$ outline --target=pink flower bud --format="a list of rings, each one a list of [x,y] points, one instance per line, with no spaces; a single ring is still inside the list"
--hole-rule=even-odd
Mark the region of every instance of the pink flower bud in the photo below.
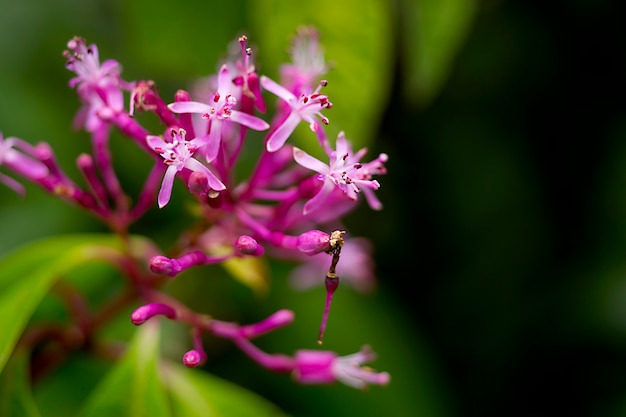
[[[191,368],[196,367],[203,364],[206,360],[206,354],[195,349],[186,352],[183,358],[183,362],[185,366]]]
[[[152,272],[159,275],[163,275],[170,276],[175,275],[175,268],[172,262],[172,260],[164,256],[154,256],[149,263],[149,267]]]
[[[199,171],[193,171],[189,176],[187,184],[190,191],[191,192],[198,195],[206,194],[208,191],[208,179],[207,175],[203,172]]]
[[[297,247],[299,251],[308,255],[312,255],[323,252],[327,252],[331,250],[330,240],[331,236],[328,234],[319,230],[312,230],[299,235],[298,238]]]
[[[238,254],[244,255],[259,256],[263,255],[264,249],[255,239],[247,235],[241,235],[237,240],[235,244],[235,248]]]
[[[131,322],[136,325],[140,325],[144,323],[149,319],[157,315],[162,315],[170,319],[176,319],[176,312],[173,308],[168,305],[160,303],[152,303],[150,304],[144,305],[136,309],[131,315]]]

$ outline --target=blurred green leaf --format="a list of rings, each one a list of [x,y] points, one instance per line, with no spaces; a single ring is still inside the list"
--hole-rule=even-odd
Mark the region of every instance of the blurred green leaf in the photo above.
[[[324,113],[330,120],[327,132],[332,142],[342,129],[357,149],[372,143],[382,117],[381,109],[386,107],[391,88],[393,56],[392,9],[387,1],[381,0],[362,1],[352,0],[338,2],[330,0],[311,2],[272,0],[261,2],[249,2],[251,25],[256,29],[250,42],[258,48],[258,57],[261,64],[260,72],[278,80],[277,70],[279,65],[290,60],[288,53],[291,39],[300,25],[312,25],[319,30],[321,43],[326,53],[326,61],[334,67],[325,77],[330,83],[323,89],[334,106]],[[315,141],[315,136],[305,124],[301,124],[295,132],[296,143],[311,152],[311,146],[306,144]],[[269,110],[273,101],[268,101]]]
[[[0,261],[0,317],[12,317],[4,323],[0,332],[0,371],[2,370],[18,339],[36,308],[53,284],[58,278],[84,263],[98,259],[102,248],[111,249],[120,245],[116,236],[86,234],[84,235],[71,235],[47,238],[25,246],[15,251]]]
[[[402,10],[399,15],[403,23],[403,34],[401,41],[403,54],[401,58],[405,76],[405,94],[411,103],[422,106],[426,106],[432,101],[443,86],[450,73],[457,53],[462,45],[471,26],[477,7],[475,0],[407,0],[401,3]]]
[[[200,371],[188,369],[179,364],[161,362],[159,352],[159,341],[160,329],[157,321],[151,321],[138,330],[127,352],[90,395],[78,416],[83,417],[113,416],[120,417],[126,416],[137,417],[146,416],[155,417],[175,415],[188,417],[201,416],[279,416],[283,415],[277,407],[258,396],[235,385],[211,376]]]
[[[196,417],[212,416],[217,417],[228,417],[232,416],[245,417],[272,417],[286,416],[275,405],[255,394],[231,383],[195,369],[188,369],[178,364],[168,363],[164,370],[164,378],[168,385],[171,395],[174,412],[175,416]]]
[[[4,371],[0,376],[0,414],[4,417],[40,417],[40,414],[35,403],[29,383],[28,366],[28,355],[24,352],[18,352],[8,363]]]
[[[138,0],[123,3],[122,9],[124,26],[131,35],[123,39],[131,55],[127,60],[122,57],[125,68],[128,68],[133,77],[152,79],[160,86],[166,81],[180,82],[180,78],[206,76],[217,72],[219,59],[228,53],[228,45],[236,40],[244,25],[245,15],[241,13],[243,0],[210,3],[200,0],[190,0],[183,2],[157,2],[149,0]],[[180,88],[187,89],[193,80],[189,79],[187,85],[176,85],[176,89]],[[166,101],[168,95],[163,95]]]
[[[269,287],[269,276],[267,263],[264,258],[246,257],[241,258],[233,258],[226,260],[223,264],[223,266],[236,280],[249,287],[256,293],[259,295],[266,295]]]
[[[162,417],[171,415],[167,402],[166,392],[159,376],[157,364],[159,359],[158,349],[159,343],[159,331],[158,322],[154,321],[142,326],[137,332],[125,355],[110,371],[87,399],[84,406],[78,415],[82,417],[114,416],[119,417],[127,416],[132,417]]]

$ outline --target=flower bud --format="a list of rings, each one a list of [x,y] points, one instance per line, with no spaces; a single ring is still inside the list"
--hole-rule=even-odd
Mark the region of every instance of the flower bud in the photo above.
[[[207,176],[204,172],[198,171],[193,171],[189,176],[187,184],[190,191],[195,194],[198,195],[206,194],[208,191],[208,180]]]
[[[140,325],[144,323],[149,319],[157,315],[162,315],[170,319],[176,319],[176,312],[173,308],[168,305],[160,303],[152,303],[150,304],[144,305],[136,309],[131,315],[131,322],[135,325]]]
[[[297,248],[301,252],[308,255],[312,255],[323,252],[327,252],[331,250],[331,246],[330,242],[331,236],[328,234],[319,230],[312,230],[298,236]]]
[[[160,275],[173,276],[175,268],[173,264],[172,260],[164,256],[156,256],[151,259],[149,266],[150,270],[154,273]]]
[[[183,362],[186,367],[191,368],[201,365],[205,362],[206,358],[206,354],[195,349],[193,349],[187,352],[186,352],[183,358]]]
[[[260,256],[264,254],[264,249],[255,239],[250,236],[246,235],[241,235],[237,240],[235,244],[235,249],[238,254],[245,255]]]

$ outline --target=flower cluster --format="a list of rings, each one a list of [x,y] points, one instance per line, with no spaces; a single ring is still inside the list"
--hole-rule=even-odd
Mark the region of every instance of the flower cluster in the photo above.
[[[293,357],[262,352],[251,340],[293,322],[293,312],[282,309],[260,323],[245,325],[222,321],[194,312],[159,288],[162,283],[192,267],[248,257],[272,256],[299,261],[300,266],[293,270],[299,287],[325,282],[327,296],[318,341],[321,345],[333,294],[339,283],[338,267],[357,289],[370,289],[374,280],[369,241],[363,238],[350,238],[342,224],[342,217],[364,200],[374,211],[383,208],[375,192],[381,185],[376,178],[385,174],[385,153],[365,162],[366,148],[355,152],[343,131],[332,144],[325,131],[332,102],[322,91],[329,81],[322,78],[327,70],[317,31],[306,27],[297,33],[291,53],[293,62],[280,67],[280,81],[258,74],[245,35],[237,39],[239,53],[221,65],[216,75],[206,78],[207,90],[178,90],[171,103],[161,98],[153,80],[124,81],[121,76],[121,65],[115,60],[100,61],[98,48],[77,37],[69,41],[64,56],[69,70],[75,73],[68,86],[75,88],[82,105],[74,124],[90,134],[93,153],[80,155],[77,160],[85,187],[71,180],[56,161],[51,146],[43,142],[33,146],[18,138],[0,136],[0,167],[88,210],[124,237],[129,227],[157,202],[159,208],[167,211],[174,187],[185,186],[203,218],[202,228],[175,253],[149,255],[148,279],[131,279],[141,300],[130,321],[137,326],[158,315],[188,325],[193,331],[193,348],[183,356],[184,364],[193,368],[207,360],[202,344],[203,332],[230,340],[254,361],[273,372],[290,372],[297,382],[308,384],[341,381],[353,387],[388,383],[389,375],[360,366],[376,357],[368,347],[346,358],[329,351],[299,350]],[[125,192],[112,164],[109,137],[115,128],[152,158],[153,165],[138,196],[132,200]],[[327,159],[326,163],[290,143],[293,132],[302,121],[308,125]],[[264,135],[264,146],[250,175],[239,179],[237,166],[246,143]],[[163,125],[160,132],[149,131],[137,119],[140,112],[153,113]],[[11,176],[0,173],[0,182],[23,194],[23,186]],[[266,99],[273,96],[277,99],[271,121],[265,121]]]

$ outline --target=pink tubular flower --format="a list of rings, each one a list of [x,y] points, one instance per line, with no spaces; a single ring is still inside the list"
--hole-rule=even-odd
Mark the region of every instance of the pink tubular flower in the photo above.
[[[367,384],[386,385],[390,382],[390,375],[386,372],[382,372],[378,373],[367,367],[361,367],[362,364],[374,360],[376,357],[375,353],[371,351],[369,347],[364,346],[361,351],[351,355],[340,357],[333,351],[301,350],[296,353],[295,358],[296,364],[292,374],[295,380],[303,384],[328,384],[338,381],[355,388],[363,389],[367,387]]]
[[[219,191],[226,188],[224,184],[204,165],[192,156],[198,149],[206,144],[207,137],[198,138],[187,141],[185,138],[186,133],[184,129],[177,130],[172,129],[172,142],[166,142],[161,136],[156,136],[148,135],[146,139],[148,144],[152,149],[163,157],[164,163],[168,165],[158,197],[158,204],[160,208],[164,207],[169,201],[174,180],[177,173],[185,168],[195,172],[200,172],[206,175],[209,187],[214,190]]]
[[[122,111],[124,107],[122,89],[132,90],[134,83],[126,83],[120,78],[121,66],[116,60],[106,60],[100,65],[98,49],[95,43],[87,46],[84,39],[79,37],[75,37],[67,43],[68,50],[64,51],[64,56],[67,60],[66,68],[78,74],[68,82],[71,88],[76,87],[79,98],[83,101],[84,105],[76,116],[75,123],[78,127],[84,124],[86,130],[92,132],[99,128],[102,124],[101,116],[112,113]]]
[[[35,155],[35,147],[22,140],[14,137],[10,137],[5,140],[0,132],[0,166],[4,166],[13,171],[29,179],[36,180],[44,178],[49,172],[48,168],[40,161],[27,154]],[[17,192],[18,194],[23,195],[24,191],[24,187],[18,182],[10,177],[0,173],[0,182]]]
[[[299,98],[286,88],[265,76],[261,76],[261,83],[262,87],[271,92],[286,102],[290,108],[290,112],[270,134],[267,139],[266,148],[268,152],[274,152],[281,148],[300,122],[303,121],[309,123],[310,128],[314,133],[321,127],[315,117],[319,117],[324,124],[329,124],[328,118],[321,114],[321,110],[327,108],[331,108],[332,104],[325,95],[319,94],[321,87],[328,85],[325,80],[321,81],[313,93],[309,95],[302,93]]]
[[[386,174],[384,164],[389,157],[385,154],[380,154],[378,158],[368,163],[361,163],[360,160],[368,150],[364,148],[353,154],[352,149],[343,132],[339,132],[336,144],[336,150],[330,157],[330,165],[325,164],[297,147],[293,149],[294,160],[303,167],[310,169],[319,173],[323,184],[321,188],[315,196],[305,204],[303,212],[305,215],[319,209],[329,196],[335,187],[339,187],[350,200],[356,200],[359,193],[363,191],[366,199],[371,208],[375,210],[382,210],[382,205],[373,192],[380,187],[379,181],[371,179],[374,174]]]
[[[248,127],[252,129],[261,131],[269,128],[269,124],[263,120],[259,118],[235,109],[237,102],[237,93],[233,91],[236,86],[233,84],[229,70],[227,65],[223,65],[219,71],[217,92],[213,94],[210,105],[194,101],[180,101],[169,104],[168,107],[172,112],[179,113],[198,113],[211,122],[209,134],[207,137],[207,146],[204,150],[205,157],[208,162],[214,160],[218,153],[220,148],[223,123],[232,122]]]

